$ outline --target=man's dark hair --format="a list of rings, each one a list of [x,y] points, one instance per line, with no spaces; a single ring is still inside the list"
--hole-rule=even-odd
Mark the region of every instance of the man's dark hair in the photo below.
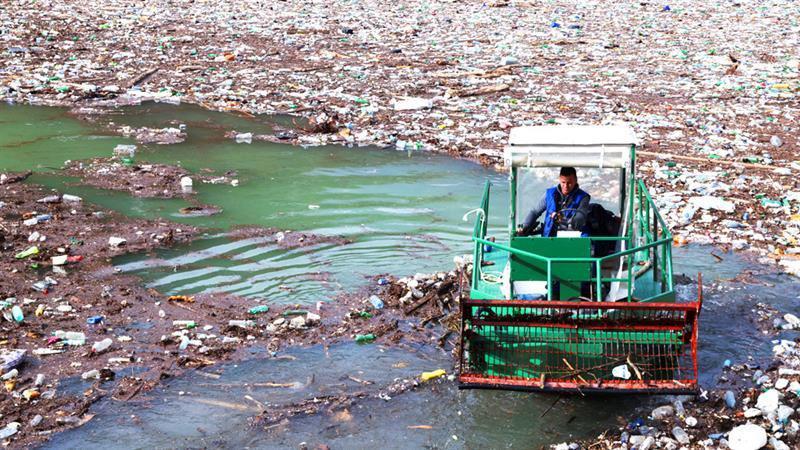
[[[573,167],[561,167],[559,176],[568,177],[573,176],[577,177],[577,173],[575,168]]]

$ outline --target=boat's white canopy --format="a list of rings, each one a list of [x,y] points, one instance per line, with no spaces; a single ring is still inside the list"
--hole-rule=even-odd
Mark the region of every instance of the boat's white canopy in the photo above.
[[[621,168],[630,166],[631,148],[639,143],[632,128],[626,125],[596,126],[548,125],[513,128],[510,133],[509,143],[504,154],[505,164],[510,167],[559,167],[563,166],[609,168]]]

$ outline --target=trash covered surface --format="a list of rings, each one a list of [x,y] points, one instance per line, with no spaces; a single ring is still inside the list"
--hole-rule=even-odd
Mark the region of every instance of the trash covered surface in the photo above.
[[[147,163],[146,158],[183,159],[197,149],[191,140],[164,150],[172,154],[159,156],[110,138],[96,146],[91,143],[104,139],[68,120],[47,119],[40,123],[13,113],[20,110],[48,116],[51,110],[3,105],[0,114],[8,113],[4,135],[17,157],[3,153],[3,166],[36,168],[36,172],[2,172],[3,203],[0,207],[4,271],[14,275],[2,278],[4,329],[16,338],[7,342],[9,370],[2,373],[8,395],[2,405],[5,424],[2,435],[20,445],[42,441],[57,432],[89,423],[96,417],[91,406],[105,397],[128,402],[156,387],[162,379],[227,360],[241,360],[250,346],[259,345],[273,353],[284,347],[339,341],[353,342],[366,335],[363,346],[394,345],[407,335],[416,346],[427,337],[424,330],[408,333],[408,323],[397,324],[405,312],[389,297],[381,310],[369,311],[368,295],[352,295],[375,270],[363,256],[340,271],[350,275],[347,287],[327,282],[327,273],[305,264],[308,254],[351,246],[347,238],[285,229],[240,226],[270,210],[276,223],[293,225],[314,222],[318,209],[343,210],[343,214],[317,224],[317,229],[330,231],[343,225],[357,235],[372,233],[390,250],[404,256],[397,269],[422,255],[438,255],[427,264],[439,266],[451,260],[439,238],[456,242],[455,234],[434,212],[456,223],[462,212],[445,197],[463,183],[464,174],[492,175],[476,164],[461,161],[454,165],[445,157],[419,156],[429,163],[421,172],[405,154],[382,151],[359,152],[342,148],[309,150],[259,143],[239,149],[241,159],[224,157],[226,162],[251,167],[254,159],[270,167],[279,151],[287,161],[297,161],[298,153],[309,165],[298,164],[292,173],[279,164],[275,172],[286,172],[305,188],[293,202],[284,197],[268,199],[270,207],[260,211],[253,203],[227,208],[243,201],[235,196],[264,195],[260,184],[197,184],[198,197],[213,189],[226,207],[225,217],[178,218],[227,230],[215,236],[228,240],[229,249],[253,245],[233,263],[247,277],[265,275],[263,264],[252,264],[265,252],[278,268],[294,257],[301,278],[277,273],[258,297],[185,292],[169,296],[141,285],[140,279],[116,272],[111,257],[177,244],[198,232],[194,226],[166,221],[127,218],[97,204],[106,205],[131,216],[155,218],[176,213],[182,201],[144,198],[133,201],[131,194],[84,186],[58,169],[59,162],[77,153],[93,157],[92,151],[114,154],[114,158],[137,158],[134,165]],[[432,180],[447,183],[427,189],[432,200],[426,209],[408,208],[409,194],[397,195],[410,185],[422,188]],[[367,198],[360,208],[323,202],[326,191],[337,190],[356,198]],[[195,153],[186,164],[199,173],[210,161]],[[454,335],[435,333],[448,348],[441,354],[449,360]],[[445,293],[450,311],[454,308],[452,274]],[[177,246],[176,257],[185,256],[180,265],[191,264],[192,253]],[[424,372],[438,373],[442,364],[409,373],[412,380]],[[380,171],[353,165],[369,156]],[[54,156],[39,147],[43,141],[51,148],[58,141],[60,153]],[[276,205],[301,216],[286,221]],[[354,246],[354,254],[369,254],[370,245]],[[323,289],[304,293],[305,284],[321,284]],[[392,395],[408,388],[402,383],[388,392]],[[311,176],[324,181],[317,186],[308,182]],[[410,314],[428,313],[422,306]],[[408,238],[420,233],[419,243]],[[351,294],[339,301],[339,293]]]
[[[291,410],[292,406],[315,398],[321,403],[326,400],[340,399],[342,409],[350,410],[349,402],[371,397],[376,398],[390,386],[404,378],[409,378],[431,366],[447,363],[447,356],[436,352],[411,352],[389,348],[383,349],[362,347],[354,344],[343,344],[324,348],[320,346],[293,349],[270,356],[264,348],[253,347],[250,358],[236,364],[224,364],[211,368],[205,368],[171,381],[139,401],[125,403],[109,402],[97,405],[100,415],[91,425],[57,437],[49,445],[54,449],[78,441],[90,447],[107,444],[107,431],[112,427],[121,447],[141,446],[160,447],[188,445],[210,439],[222,439],[227,445],[242,446],[264,440],[262,431],[248,424],[259,414],[268,411]],[[307,409],[314,410],[314,402],[308,402]],[[125,423],[118,422],[121,417],[126,417]],[[143,403],[151,406],[142,409]],[[347,414],[343,413],[338,416],[344,418]]]
[[[258,8],[240,0],[223,4],[156,1],[141,5],[83,0],[71,2],[17,0],[8,3],[0,14],[4,30],[0,77],[1,95],[18,102],[76,105],[78,110],[155,101],[171,104],[192,103],[211,109],[243,114],[286,113],[303,117],[291,130],[230,130],[230,140],[245,145],[260,139],[301,144],[375,144],[407,151],[432,150],[492,163],[498,162],[510,127],[528,124],[629,122],[644,143],[642,173],[663,200],[668,223],[675,228],[678,241],[717,242],[736,249],[749,248],[781,264],[782,270],[798,274],[799,194],[794,184],[798,169],[798,57],[795,51],[799,43],[798,4],[779,1],[752,3],[683,1],[675,4],[595,2],[468,1],[354,2],[290,1]],[[122,130],[145,143],[183,139],[179,123]],[[720,197],[713,205],[706,198]]]
[[[285,348],[273,354],[256,345],[247,351],[254,359],[204,368],[176,379],[130,403],[98,403],[97,416],[89,425],[55,436],[50,445],[59,446],[79,440],[89,447],[103,445],[109,429],[115,430],[122,442],[145,439],[148,446],[158,446],[171,440],[187,445],[201,445],[213,438],[234,446],[257,445],[272,448],[295,447],[304,442],[310,449],[319,445],[354,447],[370,446],[400,432],[416,445],[490,446],[498,441],[540,446],[562,439],[590,435],[624,424],[626,443],[642,442],[652,435],[656,448],[669,448],[660,429],[667,428],[671,440],[687,439],[695,444],[714,436],[716,444],[735,425],[725,416],[735,415],[719,405],[727,389],[735,389],[741,404],[741,395],[754,395],[745,387],[755,372],[771,367],[769,344],[761,343],[762,328],[771,329],[775,324],[757,303],[756,292],[767,283],[781,282],[792,286],[800,284],[788,277],[741,271],[741,263],[734,255],[708,272],[701,355],[705,370],[702,381],[705,389],[720,382],[695,403],[687,399],[665,406],[666,397],[566,397],[495,391],[458,391],[451,375],[451,357],[433,342],[394,346],[396,332],[384,335],[374,344],[364,345],[345,343],[303,349]],[[420,274],[399,279],[376,277],[369,294],[362,294],[361,309],[350,313],[351,321],[367,320],[365,313],[381,316],[386,308],[400,307],[422,319],[438,309],[436,296],[412,310],[419,300],[439,291],[435,276]],[[690,260],[698,264],[713,264],[702,247],[677,249],[676,261]],[[794,298],[776,294],[771,300],[775,308],[793,309]],[[732,308],[742,313],[722,322],[717,318]],[[745,354],[753,356],[733,365],[724,359]],[[693,295],[694,284],[681,284],[682,295]],[[415,288],[422,294],[418,299],[400,300]],[[372,296],[384,301],[383,309],[374,307]],[[785,384],[774,383],[786,391],[791,375],[784,374]],[[440,328],[433,322],[425,328],[435,334]],[[445,376],[430,376],[444,366]],[[784,403],[795,403],[788,391]],[[597,420],[597,411],[604,411],[603,420]],[[728,339],[733,331],[740,339]],[[744,370],[747,380],[736,374]],[[752,331],[750,321],[759,325]]]
[[[82,407],[65,422],[55,422],[56,429],[63,430],[88,423],[62,439],[80,439],[91,445],[96,434],[105,440],[110,426],[120,437],[141,439],[141,429],[157,429],[172,439],[185,439],[187,443],[202,443],[224,426],[222,439],[227,443],[256,442],[269,438],[287,444],[309,441],[350,443],[373,442],[376,437],[402,429],[427,434],[414,436],[424,442],[490,442],[499,430],[508,437],[509,420],[529,423],[529,412],[552,416],[541,427],[564,432],[564,420],[589,433],[597,430],[596,414],[591,411],[608,406],[607,400],[556,399],[558,412],[548,413],[549,396],[533,403],[528,396],[501,392],[456,394],[452,380],[452,347],[456,341],[448,320],[457,310],[455,272],[407,276],[399,279],[389,276],[374,277],[366,291],[308,308],[302,306],[273,308],[257,313],[236,306],[236,299],[178,295],[135,302],[133,297],[155,293],[138,289],[126,308],[141,308],[137,322],[127,324],[107,308],[99,318],[97,308],[80,308],[91,312],[79,328],[90,331],[55,331],[60,347],[43,348],[57,353],[34,352],[35,358],[46,358],[51,366],[86,347],[102,355],[62,372],[73,376],[53,381],[45,392],[57,399],[69,399],[91,384],[87,406],[102,399],[97,389],[112,390],[113,399],[134,402],[117,410],[116,402],[101,404],[89,414]],[[150,367],[152,339],[162,334],[163,357],[186,369],[206,367],[202,372],[175,380],[168,390],[149,393],[158,383],[144,373],[155,368],[168,375],[177,370],[166,366]],[[723,348],[708,356],[718,358],[728,352],[743,354],[751,342],[743,330],[738,341],[727,339],[732,326],[739,330],[745,323],[725,321],[723,333],[707,339]],[[708,270],[707,281],[741,271],[741,263],[735,255],[725,255],[727,259]],[[676,260],[708,265],[712,259],[704,247],[689,247],[676,250]],[[433,403],[444,412],[421,422],[419,413],[396,420],[396,411]],[[708,300],[714,307],[733,298],[746,300],[751,297],[731,294],[732,282],[710,292]],[[496,416],[496,410],[473,408],[477,404],[496,405],[499,398],[519,407],[509,407],[500,427],[486,421]],[[622,399],[617,406],[620,415],[626,415],[642,406],[636,399]],[[215,362],[246,357],[253,354],[270,358],[226,367]],[[531,441],[530,428],[515,427],[514,440]],[[293,346],[321,343],[330,342],[328,349],[292,350]],[[453,430],[451,419],[460,419],[459,411],[476,422],[459,422],[464,427]],[[45,413],[43,432],[54,431],[52,416]],[[344,430],[355,426],[360,432],[334,434],[330,422]],[[122,286],[99,295],[111,303]],[[343,359],[339,373],[323,358]],[[323,373],[309,375],[309,364],[321,364]],[[535,433],[544,445],[556,435]],[[110,331],[119,337],[109,346],[104,337]],[[18,428],[29,439],[38,428]],[[52,287],[54,296],[63,288],[63,280]],[[387,381],[385,364],[397,375]],[[208,421],[210,409],[219,421]],[[360,335],[372,337],[358,345]],[[135,361],[127,352],[137,348]],[[317,392],[341,389],[333,395]],[[398,344],[412,353],[393,349]],[[409,358],[422,360],[409,365]],[[142,411],[140,402],[151,406]],[[163,434],[147,433],[157,439]],[[320,427],[307,429],[309,423]],[[26,376],[22,365],[19,375]]]
[[[270,448],[296,447],[303,441],[312,449],[321,444],[336,448],[363,448],[377,445],[402,434],[407,446],[456,444],[491,444],[494,436],[505,436],[505,442],[549,443],[554,436],[566,436],[571,433],[560,424],[570,420],[571,426],[594,431],[613,424],[613,417],[597,422],[594,411],[609,404],[608,399],[557,398],[544,395],[526,396],[505,392],[477,391],[458,391],[454,383],[445,379],[419,384],[406,393],[388,394],[392,387],[414,378],[431,367],[450,366],[449,355],[424,347],[414,350],[341,344],[324,348],[293,349],[271,357],[258,357],[235,364],[203,369],[171,381],[136,401],[126,403],[106,402],[97,404],[98,416],[86,426],[55,436],[44,448],[60,448],[80,441],[85,449],[106,446],[109,430],[114,430],[115,440],[122,447],[141,446],[150,447],[189,446],[224,442],[226,446]],[[267,422],[260,415],[290,410],[301,403],[309,413]],[[628,410],[637,402],[633,399],[617,398],[609,402],[617,409]],[[560,404],[547,411],[556,399]],[[530,417],[540,418],[531,425]]]
[[[195,240],[189,247],[159,249],[145,254],[114,259],[119,270],[142,277],[149,286],[170,294],[190,294],[207,291],[228,292],[280,302],[315,302],[332,290],[340,290],[375,273],[366,267],[380,265],[383,270],[403,273],[412,260],[419,271],[440,270],[451,258],[447,252],[460,248],[469,225],[461,220],[465,205],[471,205],[480,194],[481,185],[473,180],[489,178],[495,183],[495,194],[505,194],[504,176],[468,161],[455,161],[446,156],[416,153],[412,155],[373,148],[354,149],[325,147],[302,148],[256,141],[251,145],[238,145],[222,136],[227,130],[266,125],[246,118],[222,117],[193,107],[149,104],[119,109],[92,122],[79,132],[70,129],[74,122],[68,114],[57,124],[69,130],[71,138],[60,146],[61,160],[38,153],[31,143],[21,146],[18,167],[45,165],[31,179],[60,191],[72,192],[89,201],[134,217],[163,217],[217,230]],[[167,147],[138,146],[133,166],[127,166],[114,157],[95,167],[113,166],[124,174],[97,175],[96,179],[112,179],[91,189],[57,169],[69,158],[71,167],[83,163],[88,173],[96,155],[72,155],[99,140],[91,137],[105,129],[104,121],[112,118],[117,125],[159,127],[176,117],[187,120],[187,141]],[[180,193],[180,177],[172,175],[178,170],[194,178],[192,195]],[[46,113],[49,109],[0,105],[0,113],[7,110],[12,121],[17,107],[29,115]],[[223,213],[210,216],[194,214],[194,204],[214,206]],[[159,186],[178,196],[173,199],[145,198],[138,193],[144,190],[162,197]],[[493,225],[502,229],[505,211],[491,211]],[[114,141],[96,152],[110,156],[118,144]],[[214,180],[234,177],[225,173],[236,173],[240,186]],[[150,175],[155,181],[144,189],[135,189]],[[252,233],[247,230],[251,224],[263,225]],[[108,192],[117,186],[126,187],[118,192]],[[321,239],[340,236],[345,239]],[[171,168],[160,173],[159,167]],[[127,192],[137,197],[133,202]]]
[[[752,266],[758,270],[746,269],[731,279],[726,276],[705,285],[705,301],[701,317],[700,366],[702,371],[700,396],[692,397],[654,397],[651,402],[653,408],[637,410],[638,415],[628,415],[617,428],[607,430],[596,438],[551,445],[553,449],[580,448],[616,449],[621,448],[727,448],[743,450],[764,448],[781,449],[797,448],[800,443],[800,421],[795,413],[800,406],[800,351],[797,343],[800,320],[792,311],[797,311],[796,292],[800,285],[793,277],[771,273],[768,266]],[[730,320],[747,320],[751,325],[734,326]],[[684,285],[679,291],[692,290],[691,285]],[[725,339],[739,343],[725,343]]]
[[[464,205],[472,205],[480,187],[471,181],[491,177],[502,187],[501,177],[475,164],[436,156],[369,149],[324,148],[300,149],[255,141],[249,145],[211,139],[208,147],[198,146],[194,136],[218,136],[244,123],[229,118],[225,129],[199,126],[188,120],[186,142],[152,151],[143,145],[133,152],[136,164],[181,162],[191,173],[226,172],[216,158],[237,166],[242,185],[196,183],[196,196],[204,203],[222,205],[223,215],[187,218],[175,213],[186,205],[180,200],[133,198],[127,193],[87,187],[64,177],[56,167],[76,153],[83,152],[76,160],[111,154],[117,146],[134,144],[112,138],[96,138],[92,127],[76,127],[72,121],[43,121],[47,147],[58,141],[62,153],[54,156],[39,150],[40,141],[21,135],[12,113],[8,135],[21,154],[15,161],[4,154],[3,164],[36,168],[36,174],[3,172],[4,204],[0,209],[8,252],[6,262],[22,276],[4,278],[4,292],[18,293],[4,310],[9,330],[42,330],[8,347],[27,351],[18,365],[5,373],[11,393],[4,433],[18,443],[43,439],[59,431],[104,419],[103,409],[93,410],[105,390],[117,401],[138,401],[159,384],[160,374],[176,375],[192,369],[250,356],[250,347],[278,353],[293,346],[333,342],[355,343],[363,352],[404,344],[416,349],[422,345],[436,346],[437,363],[402,372],[400,384],[390,383],[385,395],[403,403],[406,389],[423,405],[454,392],[452,367],[437,361],[448,360],[457,336],[449,326],[455,307],[454,273],[428,271],[452,268],[453,251],[461,254],[469,226],[460,221]],[[721,359],[743,354],[770,354],[758,329],[750,326],[752,304],[764,288],[755,284],[743,293],[729,278],[751,284],[755,275],[736,276],[750,263],[740,256],[717,248],[689,245],[674,250],[677,271],[693,274],[702,269],[707,283],[720,286],[707,291],[706,312],[701,317],[701,367],[722,367]],[[258,433],[269,433],[274,425],[290,420],[285,442],[312,439],[300,425],[327,420],[325,413],[304,418],[297,413],[314,401],[307,398],[281,407],[250,412]],[[443,433],[448,424],[421,423],[413,416],[404,424],[408,432],[433,433],[435,442],[488,442],[499,424],[484,421],[478,431]],[[192,226],[159,220],[157,230],[143,229],[140,221],[129,222],[93,202],[139,218],[165,216],[223,230],[181,246]],[[263,197],[274,177],[303,187],[298,197],[282,197],[260,209],[240,200],[259,193]],[[507,393],[470,393],[454,401],[494,403],[497,398],[521,402],[541,414],[553,403]],[[228,289],[233,294],[202,292],[214,283],[225,283],[202,268],[228,270],[256,289]],[[563,430],[576,404],[564,401],[553,407],[554,429]],[[657,406],[643,400],[619,403],[619,415],[628,416]],[[390,400],[354,396],[394,418],[398,406]],[[782,303],[794,300],[777,292],[771,301],[784,314],[800,314]],[[247,171],[248,167],[275,167],[274,175],[262,181]],[[12,110],[49,116],[51,109],[4,105]],[[717,320],[733,304],[739,313],[734,322]],[[324,201],[331,193],[347,197],[349,206]],[[289,380],[247,381],[276,384],[264,389],[284,389]],[[255,222],[285,225],[278,229],[240,226]],[[114,276],[107,257],[117,255],[115,267],[129,272]],[[371,431],[387,432],[379,413]],[[348,395],[317,406],[329,406],[354,399]],[[714,383],[714,370],[703,373],[701,383]],[[501,224],[506,211],[493,211],[493,222]],[[71,137],[48,134],[55,124]],[[153,287],[149,290],[130,274],[140,275]],[[455,414],[475,412],[451,403]],[[206,119],[197,110],[185,109],[200,122]],[[125,254],[146,249],[156,257]],[[309,269],[285,272],[286,264]],[[579,410],[593,420],[595,415],[588,407]],[[785,285],[786,276],[766,281]],[[415,268],[429,273],[409,274],[411,262]],[[114,122],[127,124],[125,116],[115,115]],[[159,127],[160,123],[139,123],[135,126]],[[391,273],[374,276],[378,266]],[[530,435],[521,431],[520,441],[530,440]],[[368,292],[353,292],[366,283]],[[327,436],[319,441],[336,442],[335,437]],[[730,340],[731,327],[740,339]],[[266,312],[250,312],[268,304]],[[36,188],[35,182],[56,190]],[[582,430],[596,432],[588,423]]]

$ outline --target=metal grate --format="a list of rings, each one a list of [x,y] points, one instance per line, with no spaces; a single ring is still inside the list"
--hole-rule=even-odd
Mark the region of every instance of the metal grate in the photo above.
[[[697,320],[701,303],[657,303],[483,300],[463,299],[462,304],[462,340],[460,360],[460,381],[463,388],[533,389],[579,391],[636,391],[653,393],[672,392],[695,392],[697,385]]]

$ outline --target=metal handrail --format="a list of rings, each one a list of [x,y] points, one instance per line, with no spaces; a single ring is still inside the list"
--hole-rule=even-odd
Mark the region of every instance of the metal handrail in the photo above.
[[[536,260],[547,264],[548,299],[552,299],[552,264],[557,263],[591,263],[595,265],[596,275],[589,280],[596,283],[597,293],[601,292],[602,282],[615,281],[627,281],[628,299],[632,294],[632,286],[634,275],[633,264],[629,263],[629,267],[627,279],[611,277],[603,278],[601,274],[601,265],[605,261],[624,257],[648,250],[661,247],[661,258],[663,262],[660,266],[661,280],[667,283],[661,294],[673,290],[672,279],[671,248],[672,236],[665,222],[659,213],[651,196],[642,180],[636,180],[634,196],[639,207],[631,213],[631,222],[636,222],[646,243],[601,257],[547,257],[484,239],[488,226],[488,214],[490,182],[486,181],[481,207],[483,214],[477,217],[472,238],[475,243],[473,255],[473,286],[477,285],[481,277],[484,245],[495,247],[515,255]],[[636,227],[630,226],[625,236],[587,237],[594,241],[625,241],[634,246],[637,240]],[[658,228],[649,231],[649,218],[652,212],[664,237],[658,239]],[[657,252],[654,261],[658,260]]]
[[[653,207],[653,211],[663,231],[664,235],[671,238],[672,236],[667,224],[659,212],[657,208]],[[640,190],[639,192],[643,193],[649,205],[655,206],[655,203],[645,185],[642,179],[637,180],[637,185]]]
[[[672,240],[665,238],[641,246],[621,251],[613,254],[600,257],[583,257],[579,258],[571,257],[547,257],[526,251],[510,247],[506,245],[491,241],[481,238],[473,237],[473,240],[478,243],[488,245],[520,256],[529,257],[544,262],[567,263],[586,263],[601,262],[634,253],[639,251],[648,249],[665,243]]]
[[[484,191],[481,203],[481,213],[477,215],[475,225],[473,231],[473,239],[480,237],[481,239],[485,236],[488,226],[488,214],[490,187],[491,183],[487,180],[484,186]],[[473,252],[473,264],[472,285],[475,286],[481,278],[481,263],[483,260],[483,249],[481,244],[477,243]]]

